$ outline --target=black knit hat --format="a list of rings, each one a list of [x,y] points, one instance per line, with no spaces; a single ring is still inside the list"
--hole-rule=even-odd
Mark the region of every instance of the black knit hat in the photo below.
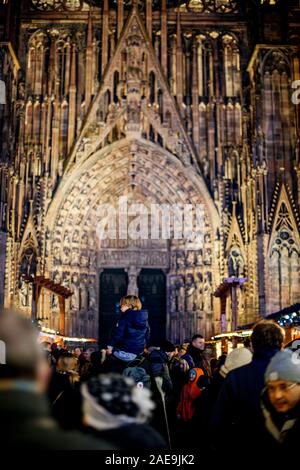
[[[118,374],[110,373],[92,377],[87,383],[89,393],[96,398],[99,405],[100,405],[113,415],[125,415],[135,417],[139,411],[137,404],[132,401],[132,392],[136,385],[134,381],[130,378],[124,377]]]
[[[167,340],[165,340],[160,343],[160,349],[166,352],[174,352],[175,350],[175,345],[171,342]]]

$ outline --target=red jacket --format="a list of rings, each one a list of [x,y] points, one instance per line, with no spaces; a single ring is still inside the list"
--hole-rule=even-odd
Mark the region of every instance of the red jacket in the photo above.
[[[190,421],[193,417],[195,411],[194,407],[194,403],[195,399],[199,397],[201,393],[201,389],[199,387],[197,383],[200,376],[204,375],[203,369],[197,368],[193,368],[196,372],[196,377],[193,381],[188,383],[184,385],[182,390],[179,403],[177,407],[177,416],[179,416],[181,420],[186,421]]]

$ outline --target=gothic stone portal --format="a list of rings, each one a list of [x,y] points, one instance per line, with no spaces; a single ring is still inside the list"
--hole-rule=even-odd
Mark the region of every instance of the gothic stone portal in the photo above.
[[[125,139],[97,152],[66,175],[64,184],[59,188],[47,217],[49,230],[49,234],[46,238],[46,250],[48,254],[45,265],[52,277],[73,291],[73,295],[67,308],[67,334],[96,337],[100,328],[98,310],[101,300],[99,277],[102,269],[125,268],[128,278],[128,291],[133,294],[138,293],[138,279],[141,269],[161,269],[166,275],[165,312],[166,334],[169,339],[181,341],[187,336],[199,330],[208,337],[211,333],[212,321],[212,296],[214,285],[219,281],[213,274],[216,261],[213,234],[215,228],[212,223],[211,209],[202,193],[198,178],[191,167],[186,168],[176,157],[148,142]],[[150,204],[167,204],[171,206],[190,204],[194,206],[200,204],[204,208],[203,241],[201,248],[185,239],[150,239],[119,239],[119,232],[116,239],[99,240],[97,230],[99,219],[99,207],[107,202],[117,208],[120,196],[127,196],[129,206],[133,203],[144,204],[148,209]],[[50,313],[49,327],[55,326],[55,316]],[[136,175],[134,186],[131,177],[133,161]]]

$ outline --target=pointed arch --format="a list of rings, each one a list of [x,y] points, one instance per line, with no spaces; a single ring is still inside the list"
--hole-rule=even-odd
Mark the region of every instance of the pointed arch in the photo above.
[[[300,244],[299,231],[285,185],[283,183],[279,196],[273,222],[269,243],[267,260],[269,273],[268,280],[269,283],[267,287],[269,300],[268,304],[270,312],[275,311],[295,303],[299,302],[300,296],[299,292],[300,270]]]

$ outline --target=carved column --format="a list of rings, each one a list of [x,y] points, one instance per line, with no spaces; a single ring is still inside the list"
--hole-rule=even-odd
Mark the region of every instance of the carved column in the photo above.
[[[138,291],[137,278],[139,274],[140,270],[140,269],[135,266],[131,266],[128,268],[124,270],[128,273],[128,280],[127,295],[138,295]]]
[[[148,33],[151,40],[152,34],[152,0],[146,0],[146,25]]]
[[[69,93],[69,118],[68,141],[68,152],[69,152],[73,143],[75,137],[76,119],[76,94],[77,90],[76,85],[76,46],[74,43],[72,46],[72,56],[71,75]]]
[[[197,46],[194,42],[193,47],[193,59],[192,92],[192,104],[193,110],[192,108],[193,122],[193,139],[198,151],[200,147],[200,138],[199,125],[200,127],[199,118],[199,105],[198,84],[198,80],[197,57]]]
[[[121,33],[123,26],[124,17],[124,13],[123,0],[118,0],[118,11],[117,16],[118,14],[117,26],[118,30],[117,31],[117,36],[119,37]]]
[[[176,91],[177,101],[180,108],[181,110],[181,107],[183,99],[183,82],[182,84],[183,76],[182,55],[182,41],[181,34],[180,13],[178,9],[177,20],[177,39],[176,60]]]

